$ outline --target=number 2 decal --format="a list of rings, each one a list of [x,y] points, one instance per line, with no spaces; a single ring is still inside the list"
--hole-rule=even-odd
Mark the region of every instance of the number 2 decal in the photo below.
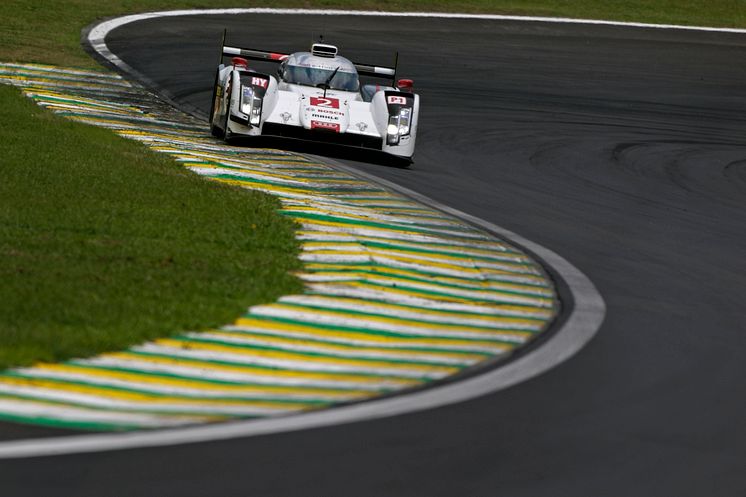
[[[339,99],[334,98],[316,97],[310,97],[310,103],[312,106],[323,107],[328,107],[338,109],[339,107]]]

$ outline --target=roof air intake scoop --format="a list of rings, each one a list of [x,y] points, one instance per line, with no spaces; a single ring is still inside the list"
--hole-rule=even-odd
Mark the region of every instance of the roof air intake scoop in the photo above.
[[[317,43],[312,45],[311,49],[311,53],[316,56],[332,58],[336,56],[338,52],[338,50],[336,46],[325,44]]]

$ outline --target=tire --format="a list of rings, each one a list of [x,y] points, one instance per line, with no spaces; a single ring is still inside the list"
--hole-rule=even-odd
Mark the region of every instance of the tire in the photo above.
[[[222,138],[223,133],[221,129],[220,128],[216,126],[211,124],[210,129],[212,136],[216,137],[217,138]]]
[[[217,94],[218,83],[219,77],[219,70],[216,74],[214,83],[209,116],[210,124],[210,129],[212,136],[218,138],[222,138],[223,134],[219,127],[214,124],[216,106]]]
[[[232,136],[232,134],[228,128],[228,123],[231,110],[231,97],[230,92],[227,97],[226,107],[226,111],[223,119],[222,126],[222,130],[218,129],[219,133],[219,137],[228,142]]]

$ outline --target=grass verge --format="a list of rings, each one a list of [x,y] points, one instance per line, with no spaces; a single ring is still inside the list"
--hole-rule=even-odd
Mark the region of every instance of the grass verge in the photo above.
[[[0,170],[0,368],[116,350],[149,338],[229,323],[239,316],[248,304],[272,300],[281,295],[300,291],[300,283],[287,272],[299,266],[293,223],[277,214],[278,202],[267,195],[208,182],[140,144],[123,139],[108,130],[80,124],[44,111],[11,87],[0,85],[0,142],[4,144]]]
[[[245,7],[286,7],[347,8],[375,10],[440,11],[556,16],[580,18],[728,27],[746,27],[746,0],[493,0],[344,0],[276,0],[272,2],[245,0],[111,0],[104,2],[97,0],[46,0],[42,2],[30,2],[26,0],[3,0],[3,28],[0,32],[0,60],[49,63],[87,67],[95,67],[95,62],[84,54],[79,45],[81,28],[99,18],[137,12],[186,8]]]

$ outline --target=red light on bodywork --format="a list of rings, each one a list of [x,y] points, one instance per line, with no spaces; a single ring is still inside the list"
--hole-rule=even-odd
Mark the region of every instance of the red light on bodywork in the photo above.
[[[311,120],[311,129],[316,129],[332,131],[338,133],[340,132],[340,123],[335,123],[319,121]]]
[[[399,88],[404,89],[411,89],[413,86],[413,80],[411,79],[399,79],[397,84]]]
[[[245,59],[241,57],[233,57],[231,60],[233,65],[239,67],[248,67],[248,61]]]

